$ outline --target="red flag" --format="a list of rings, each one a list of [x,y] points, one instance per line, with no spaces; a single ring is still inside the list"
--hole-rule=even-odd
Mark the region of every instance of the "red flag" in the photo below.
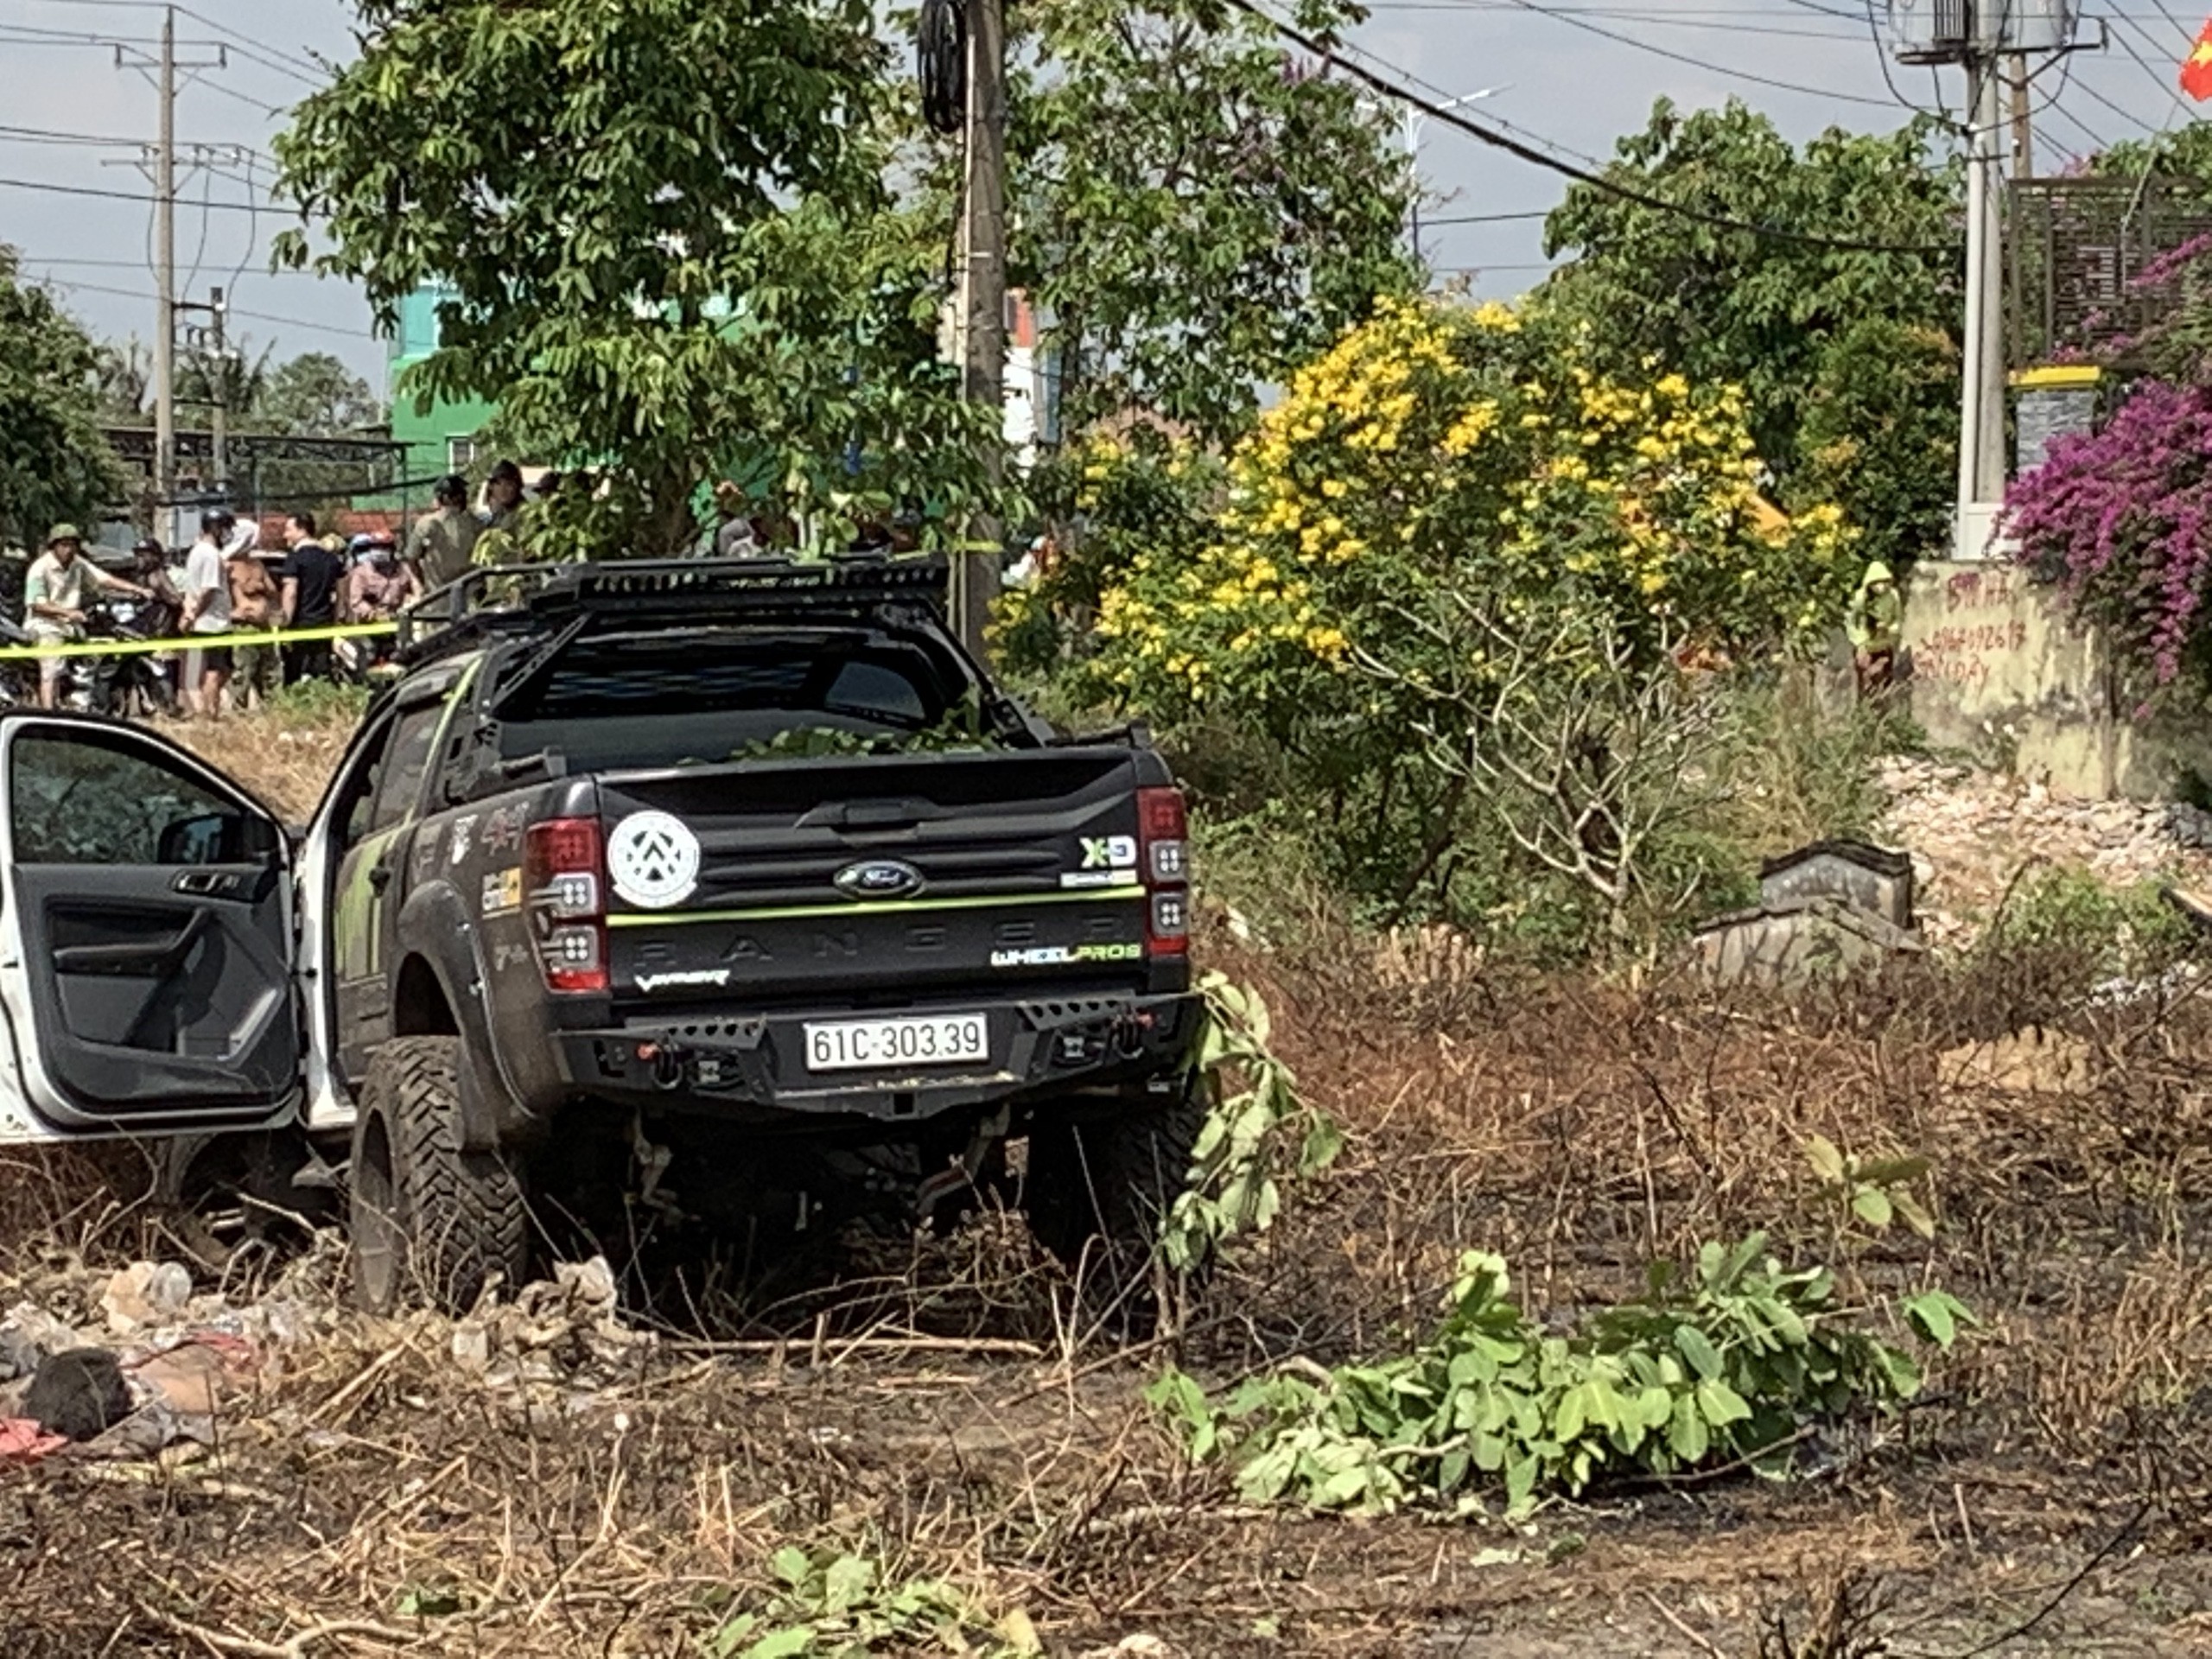
[[[2182,89],[2197,102],[2212,99],[2212,21],[2208,21],[2189,55],[2180,67],[2179,81]]]

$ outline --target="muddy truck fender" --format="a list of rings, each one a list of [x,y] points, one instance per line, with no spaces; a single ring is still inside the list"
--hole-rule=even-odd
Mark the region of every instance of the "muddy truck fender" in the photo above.
[[[530,1057],[530,1046],[505,1045],[498,1040],[481,928],[452,880],[433,880],[410,893],[396,922],[398,961],[392,981],[393,1036],[454,1034],[461,1037],[460,1090],[463,1149],[485,1152],[529,1139],[537,1117],[522,1103],[543,1090],[548,1079],[512,1075],[513,1062]]]

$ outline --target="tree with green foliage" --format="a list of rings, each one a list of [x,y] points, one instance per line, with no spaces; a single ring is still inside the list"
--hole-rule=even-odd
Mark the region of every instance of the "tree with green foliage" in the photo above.
[[[118,467],[98,423],[99,353],[86,332],[59,307],[48,289],[22,283],[16,251],[0,245],[0,536],[20,544],[36,545],[53,522],[91,520],[122,488]]]
[[[289,263],[359,282],[387,325],[402,298],[429,283],[445,284],[439,349],[415,368],[402,396],[497,399],[557,458],[604,467],[607,493],[574,493],[579,510],[612,510],[631,550],[671,553],[691,539],[695,488],[715,454],[753,429],[766,391],[740,315],[782,275],[804,283],[810,273],[773,265],[791,247],[760,230],[797,202],[821,199],[851,211],[878,199],[880,148],[871,137],[885,59],[866,0],[754,0],[745,5],[700,5],[683,0],[359,0],[363,49],[326,87],[304,99],[276,146],[283,188],[306,212],[326,219],[330,246],[318,254],[296,232],[281,247]]]
[[[256,397],[247,409],[244,419],[256,429],[295,435],[342,436],[357,435],[383,424],[386,410],[366,382],[331,353],[309,351],[265,370]]]
[[[1748,395],[1751,431],[1784,507],[1834,500],[1862,531],[1870,556],[1909,560],[1940,542],[1955,489],[1958,338],[1962,319],[1961,173],[1936,154],[1937,124],[1922,118],[1885,136],[1827,130],[1798,149],[1742,103],[1686,114],[1662,99],[1645,130],[1621,139],[1608,178],[1689,211],[1670,212],[1589,185],[1575,185],[1546,225],[1547,252],[1573,257],[1543,285],[1545,304],[1591,323],[1591,338],[1614,372],[1635,372],[1651,359],[1702,384],[1738,384]]]
[[[1278,381],[1365,315],[1377,296],[1414,292],[1420,280],[1402,242],[1412,184],[1387,119],[1357,87],[1289,54],[1261,21],[1215,0],[1039,0],[1013,10],[1019,71],[1010,92],[1011,277],[1039,306],[1046,342],[1058,353],[1061,399],[1069,427],[1140,406],[1212,440],[1229,437],[1249,422],[1264,385]],[[1302,0],[1297,22],[1325,37],[1358,16],[1344,0]]]

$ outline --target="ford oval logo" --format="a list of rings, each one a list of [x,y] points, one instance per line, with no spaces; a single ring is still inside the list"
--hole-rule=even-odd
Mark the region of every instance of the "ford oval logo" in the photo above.
[[[854,899],[887,899],[910,897],[921,892],[926,884],[923,874],[912,865],[899,860],[871,860],[850,865],[837,874],[833,881],[838,890]]]

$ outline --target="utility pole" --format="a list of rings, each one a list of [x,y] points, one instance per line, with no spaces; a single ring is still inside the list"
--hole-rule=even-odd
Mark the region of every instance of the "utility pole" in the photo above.
[[[210,378],[211,413],[210,419],[213,486],[227,497],[229,482],[227,454],[227,396],[231,385],[226,332],[225,290],[219,286],[211,289],[213,374]]]
[[[1999,141],[2006,126],[2004,92],[2024,60],[2019,53],[2005,53],[2005,0],[1983,0],[1971,8],[1960,57],[1968,86],[1967,245],[1960,437],[1957,487],[1959,556],[1980,557],[1980,512],[2002,499],[2007,475],[2003,289],[2003,156]],[[2014,143],[2024,138],[2015,111]]]
[[[2011,129],[2011,176],[2020,181],[2034,175],[2029,70],[2025,54],[2014,51],[2007,57]]]
[[[157,309],[154,341],[156,443],[154,484],[157,503],[168,506],[175,481],[175,213],[176,189],[175,116],[176,95],[175,15],[172,6],[164,10],[159,69],[159,137],[156,162],[156,244]]]
[[[1976,501],[1980,473],[1978,460],[1981,429],[1979,398],[1981,378],[1980,358],[1984,342],[1981,264],[1986,252],[1983,207],[1988,181],[1981,161],[1986,127],[1981,118],[1983,82],[1989,78],[1977,58],[1969,55],[1963,64],[1967,81],[1967,236],[1964,277],[1961,410],[1957,462],[1956,503],[1960,550],[1963,553],[1968,512]]]
[[[219,48],[214,59],[181,61],[176,55],[175,6],[164,6],[158,56],[143,56],[126,41],[115,44],[115,67],[133,68],[148,76],[156,92],[159,132],[149,156],[139,162],[152,184],[155,214],[153,231],[156,313],[153,334],[155,449],[151,488],[156,511],[172,506],[177,479],[175,461],[176,313],[175,216],[178,165],[175,118],[180,73],[227,67],[227,52]]]
[[[1980,293],[1979,360],[1980,377],[1977,399],[1980,426],[1976,450],[1976,501],[1986,504],[2002,500],[2009,473],[2005,436],[2006,364],[2004,300],[2004,253],[2005,181],[2000,149],[2003,104],[1998,61],[1993,55],[1983,61],[1980,98],[1974,119],[1978,131],[1977,168],[1983,179],[1980,203],[1979,279]],[[2004,0],[1998,0],[1997,15],[2004,16]]]
[[[1003,0],[968,0],[967,112],[958,328],[965,399],[986,410],[985,472],[992,485],[1001,481],[1005,462],[1003,440],[1007,282],[1005,205],[1006,56]],[[991,601],[1000,584],[1002,528],[993,513],[972,517],[952,573],[955,630],[971,652],[982,655]]]

